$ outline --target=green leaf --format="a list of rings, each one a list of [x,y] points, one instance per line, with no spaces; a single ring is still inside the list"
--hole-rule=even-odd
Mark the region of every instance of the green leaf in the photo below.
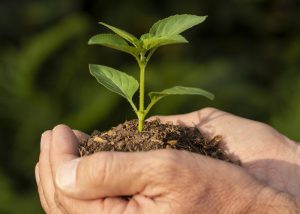
[[[149,33],[144,33],[146,34],[141,35],[140,40],[144,40],[149,38],[154,37],[154,35]]]
[[[154,48],[156,48],[165,45],[175,44],[184,43],[188,43],[188,42],[183,36],[179,35],[169,35],[171,36],[157,37],[149,37],[142,40],[143,44],[143,48],[147,50]]]
[[[133,35],[123,30],[107,24],[102,22],[98,22],[102,25],[108,28],[132,44],[136,47],[139,47],[140,45],[140,41]]]
[[[128,44],[125,40],[117,35],[113,34],[99,34],[94,36],[89,40],[88,44],[95,44],[100,45],[118,50],[137,56],[138,54],[141,50],[138,49],[129,45]]]
[[[160,92],[150,92],[149,95],[152,101],[153,100],[158,100],[166,96],[171,95],[201,95],[207,97],[207,98],[212,100],[214,99],[214,95],[211,93],[202,89],[198,88],[189,87],[175,86],[176,87],[169,88],[164,90]]]
[[[181,15],[174,15],[156,22],[151,28],[149,32],[149,33],[154,35],[157,36],[163,36],[174,35],[179,34],[188,29],[196,25],[201,23],[205,20],[207,16],[198,16],[194,15],[185,14]]]
[[[207,98],[212,100],[214,99],[214,95],[213,94],[209,92],[199,88],[188,87],[178,86],[174,86],[176,87],[169,88],[164,90],[160,92],[151,92],[150,91],[149,96],[151,100],[150,104],[147,107],[145,111],[145,115],[147,115],[150,110],[158,101],[166,96],[173,95],[201,95],[207,97]]]
[[[132,102],[132,98],[135,93],[138,89],[139,88],[139,84],[136,79],[131,76],[130,76],[123,72],[117,70],[113,68],[101,65],[90,64],[89,67],[91,75],[92,75],[96,78],[98,82],[113,92],[114,92],[124,97],[130,102]]]

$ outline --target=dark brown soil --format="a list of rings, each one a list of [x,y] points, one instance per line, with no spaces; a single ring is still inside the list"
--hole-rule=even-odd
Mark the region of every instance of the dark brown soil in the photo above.
[[[146,151],[169,148],[172,149],[184,150],[208,156],[229,162],[232,162],[225,151],[220,146],[221,137],[217,136],[210,140],[203,137],[203,136],[197,128],[189,128],[171,124],[171,123],[164,124],[157,120],[149,122],[146,121],[142,132],[137,131],[138,120],[131,120],[112,128],[111,130],[103,132],[95,131],[92,133],[91,137],[81,144],[79,149],[81,157],[92,154],[96,152],[105,151],[114,151],[131,152]]]

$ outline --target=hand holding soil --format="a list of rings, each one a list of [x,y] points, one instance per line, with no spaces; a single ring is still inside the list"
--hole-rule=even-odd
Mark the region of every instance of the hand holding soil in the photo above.
[[[160,117],[161,122],[171,121],[184,126],[196,126],[209,138],[219,135],[223,137],[223,147],[241,161],[242,166],[238,166],[190,152],[167,149],[145,152],[126,153],[122,152],[101,152],[80,158],[78,153],[79,139],[87,136],[62,125],[58,126],[42,135],[40,159],[36,167],[36,177],[41,203],[46,213],[174,213],[298,213],[300,206],[300,151],[299,146],[267,125],[235,116],[215,109],[207,108],[199,111],[183,115]]]

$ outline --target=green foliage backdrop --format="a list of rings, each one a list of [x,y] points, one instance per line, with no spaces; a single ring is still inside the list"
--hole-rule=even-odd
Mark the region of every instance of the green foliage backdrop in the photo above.
[[[0,2],[0,146],[0,213],[42,213],[37,197],[34,179],[34,165],[38,158],[40,134],[47,129],[51,129],[55,124],[64,123],[89,133],[94,129],[106,129],[134,116],[133,112],[124,100],[99,85],[88,72],[88,63],[105,64],[128,71],[132,71],[131,75],[136,76],[138,70],[130,56],[102,47],[88,46],[87,42],[90,37],[106,30],[98,25],[97,21],[104,21],[127,30],[138,36],[147,31],[154,21],[178,13],[188,13],[200,15],[208,15],[208,20],[185,34],[192,44],[161,48],[154,57],[147,73],[147,89],[159,90],[178,84],[207,89],[216,95],[216,99],[212,102],[200,97],[187,97],[167,98],[154,107],[152,114],[169,114],[189,112],[207,106],[213,106],[246,117],[268,123],[291,138],[300,141],[300,135],[300,15],[300,2],[295,0],[230,0],[226,1],[216,0],[190,0],[186,1],[170,0],[140,1],[136,0],[120,1],[49,0],[42,1],[30,0],[22,2],[12,0]]]

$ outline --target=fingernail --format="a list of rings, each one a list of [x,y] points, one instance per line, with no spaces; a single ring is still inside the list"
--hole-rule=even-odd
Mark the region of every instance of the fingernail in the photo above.
[[[75,187],[76,181],[77,167],[80,159],[78,158],[79,159],[75,159],[68,162],[59,167],[56,176],[56,183],[58,187],[65,190],[70,189]]]
[[[51,131],[49,130],[45,131],[41,136],[40,146],[40,150],[45,150],[49,148],[49,139],[47,139],[47,137],[49,138],[50,133],[51,135]]]

